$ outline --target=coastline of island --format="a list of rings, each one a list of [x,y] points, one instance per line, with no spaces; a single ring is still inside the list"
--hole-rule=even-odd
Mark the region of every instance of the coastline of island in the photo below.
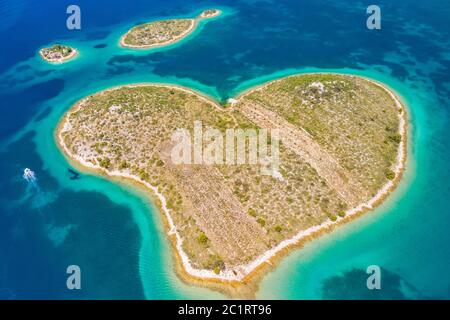
[[[79,51],[74,48],[68,46],[56,44],[50,47],[46,47],[39,50],[39,54],[41,58],[45,61],[49,63],[59,64],[70,61],[79,55]]]
[[[200,21],[206,19],[210,19],[218,16],[222,14],[222,11],[217,9],[209,9],[202,12],[201,14],[194,18],[159,20],[153,21],[139,25],[135,26],[127,31],[119,40],[119,45],[124,48],[133,49],[149,49],[162,47],[170,45],[180,41],[196,30]],[[127,38],[135,32],[140,28],[146,27],[158,24],[159,23],[167,23],[171,24],[182,23],[190,23],[180,34],[173,35],[172,34],[170,38],[160,42],[154,43],[139,44],[127,43]],[[158,35],[159,39],[163,35]]]
[[[383,84],[373,80],[364,78],[370,82],[386,91],[395,102],[396,106],[402,111],[399,115],[399,133],[402,137],[399,146],[394,169],[395,178],[387,183],[368,201],[346,211],[344,217],[339,217],[334,221],[328,220],[323,223],[299,232],[293,237],[282,241],[256,258],[248,264],[240,266],[238,275],[230,270],[225,270],[217,274],[213,271],[205,269],[197,269],[193,267],[187,255],[182,248],[183,239],[178,232],[167,205],[167,201],[164,195],[157,190],[159,189],[137,176],[117,171],[110,171],[86,161],[81,157],[72,153],[65,144],[61,134],[70,129],[66,120],[69,115],[82,107],[83,103],[87,97],[77,102],[63,117],[58,126],[55,134],[57,145],[70,163],[84,171],[88,171],[120,181],[124,181],[145,190],[155,200],[155,204],[163,214],[164,222],[168,231],[168,237],[174,250],[176,272],[186,283],[218,290],[232,297],[253,298],[263,275],[273,269],[277,262],[294,248],[299,248],[309,241],[331,231],[336,227],[349,222],[380,205],[398,185],[405,169],[407,153],[407,139],[408,117],[406,107],[392,90]],[[138,84],[120,87],[148,86],[149,85],[181,89],[199,96],[200,98],[217,107],[224,110],[217,102],[188,88],[173,85],[153,84]],[[236,97],[233,102],[237,103],[245,96],[270,84],[282,79],[278,79],[250,89]],[[116,90],[111,88],[104,91]]]

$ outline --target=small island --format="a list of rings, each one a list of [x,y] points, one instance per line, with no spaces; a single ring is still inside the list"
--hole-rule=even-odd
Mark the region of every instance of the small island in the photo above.
[[[62,63],[68,61],[72,59],[78,54],[77,50],[71,47],[63,45],[57,44],[54,45],[50,47],[42,48],[39,52],[40,56],[46,61],[52,63]]]
[[[221,11],[216,9],[209,9],[202,12],[199,17],[202,18],[210,18],[215,17],[219,15],[220,15]]]
[[[169,45],[179,41],[194,31],[200,20],[213,18],[221,14],[221,11],[216,9],[210,9],[203,11],[197,18],[161,20],[143,24],[134,27],[127,32],[120,40],[121,47],[140,49],[147,49]]]
[[[178,263],[177,272],[187,282],[217,289],[236,297],[252,297],[261,274],[273,268],[276,259],[295,247],[356,217],[380,204],[397,185],[403,171],[406,154],[406,109],[392,91],[380,83],[357,76],[334,74],[302,74],[279,79],[249,90],[232,99],[224,106],[190,89],[170,85],[148,84],[122,86],[94,94],[76,103],[61,120],[56,133],[58,144],[71,162],[82,170],[92,170],[113,179],[125,179],[147,190],[165,218]],[[181,127],[194,134],[199,120],[203,129],[214,128],[225,135],[228,129],[276,129],[280,131],[279,168],[270,174],[261,174],[260,167],[250,164],[233,165],[215,164],[176,164],[170,157],[174,133]]]

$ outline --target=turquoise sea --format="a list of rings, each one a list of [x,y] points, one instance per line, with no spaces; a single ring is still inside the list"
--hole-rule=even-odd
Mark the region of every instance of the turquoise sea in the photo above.
[[[250,87],[289,74],[311,72],[336,72],[362,75],[385,83],[399,94],[409,108],[411,121],[407,169],[400,187],[385,203],[373,212],[310,243],[281,260],[279,266],[262,281],[256,298],[271,299],[450,299],[450,18],[450,2],[442,0],[405,0],[397,1],[377,0],[382,16],[382,30],[367,30],[366,23],[368,2],[345,0],[233,0],[228,1],[146,0],[125,1],[121,0],[76,1],[82,11],[82,29],[70,31],[66,27],[66,8],[73,2],[57,0],[0,0],[0,227],[0,299],[164,299],[225,298],[220,293],[185,285],[174,275],[172,258],[160,215],[141,191],[83,173],[75,180],[69,164],[56,147],[53,133],[60,118],[77,100],[102,89],[127,83],[156,82],[184,85],[222,101]],[[202,23],[197,31],[185,40],[166,48],[149,51],[135,51],[119,48],[118,39],[132,25],[154,19],[174,17],[191,17],[210,7],[223,9],[223,16]],[[76,47],[81,53],[74,61],[60,65],[46,64],[37,55],[37,49],[56,42],[62,42]],[[366,287],[366,267],[378,264],[382,269],[382,290],[369,291]],[[73,264],[79,265],[82,273],[82,290],[66,289],[66,267]],[[25,168],[34,170],[37,180],[28,182],[21,177]]]

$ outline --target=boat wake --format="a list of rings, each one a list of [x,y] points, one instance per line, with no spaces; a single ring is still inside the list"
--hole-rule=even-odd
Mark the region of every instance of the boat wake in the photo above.
[[[23,179],[27,181],[29,185],[36,189],[39,189],[39,187],[37,183],[37,179],[35,173],[35,172],[28,168],[25,168],[23,174]]]
[[[49,203],[54,201],[56,197],[53,193],[46,192],[42,192],[40,186],[39,186],[37,177],[34,171],[28,168],[25,168],[22,175],[23,179],[27,182],[27,191],[24,199],[31,199],[32,203],[32,207],[39,210],[43,207]]]

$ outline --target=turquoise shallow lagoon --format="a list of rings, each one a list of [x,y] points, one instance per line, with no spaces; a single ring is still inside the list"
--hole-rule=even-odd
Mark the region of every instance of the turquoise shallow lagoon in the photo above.
[[[145,299],[222,298],[219,293],[184,285],[173,272],[173,262],[160,215],[141,191],[86,174],[74,179],[69,164],[59,151],[54,140],[54,130],[61,116],[79,99],[108,87],[131,83],[153,82],[183,85],[222,101],[256,85],[290,74],[310,72],[337,72],[361,75],[383,82],[398,93],[410,110],[410,127],[408,161],[404,179],[396,192],[375,211],[310,243],[281,260],[275,271],[264,277],[257,298],[292,299],[355,299],[450,298],[450,204],[449,124],[450,100],[450,4],[435,0],[425,2],[403,1],[395,4],[379,0],[383,19],[382,29],[376,31],[365,28],[365,5],[345,1],[134,1],[132,6],[126,1],[79,1],[83,16],[81,31],[68,31],[65,27],[65,6],[56,0],[38,4],[29,0],[7,1],[1,7],[0,38],[5,47],[0,52],[0,107],[2,112],[0,133],[0,298],[76,299],[80,298]],[[164,17],[192,17],[210,6],[224,10],[223,16],[204,23],[188,38],[168,48],[146,51],[126,50],[118,46],[119,37],[134,24]],[[40,60],[36,53],[39,48],[58,41],[72,45],[81,51],[79,57],[67,64],[51,65]],[[383,270],[383,290],[375,292],[365,289],[366,267],[378,264]],[[82,268],[82,291],[66,290],[66,266],[76,264]],[[23,180],[22,173],[26,166],[36,172],[37,180],[34,184]]]

